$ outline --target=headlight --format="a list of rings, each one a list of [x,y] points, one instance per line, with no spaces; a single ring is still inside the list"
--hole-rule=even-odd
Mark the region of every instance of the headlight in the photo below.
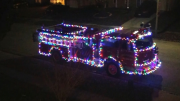
[[[159,49],[156,45],[156,50],[158,50]]]
[[[154,52],[158,54],[159,53],[158,48],[156,45],[155,50]]]

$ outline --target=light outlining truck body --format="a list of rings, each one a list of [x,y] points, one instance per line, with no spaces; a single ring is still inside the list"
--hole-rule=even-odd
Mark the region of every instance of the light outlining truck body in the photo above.
[[[104,67],[110,76],[118,76],[122,73],[133,75],[145,75],[149,74],[153,72],[161,66],[161,62],[158,57],[158,49],[156,43],[152,39],[152,33],[145,28],[142,28],[136,31],[131,32],[131,31],[123,29],[123,27],[114,28],[102,32],[95,28],[91,28],[84,26],[65,24],[63,23],[55,26],[54,30],[42,29],[37,29],[39,45],[39,54],[46,56],[52,56],[55,62],[59,62],[63,59],[67,61],[79,62],[96,67],[100,68]]]

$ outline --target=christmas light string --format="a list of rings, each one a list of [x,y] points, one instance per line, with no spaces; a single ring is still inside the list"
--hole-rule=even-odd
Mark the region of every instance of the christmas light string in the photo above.
[[[157,63],[158,58],[156,53],[155,56],[151,61],[146,61],[146,62],[142,64],[138,64],[137,62],[138,58],[138,53],[142,52],[143,51],[149,51],[155,48],[156,44],[155,42],[151,47],[148,47],[144,49],[137,49],[135,44],[136,40],[137,40],[146,36],[150,36],[151,34],[151,32],[147,32],[147,34],[142,34],[140,35],[136,33],[138,33],[138,31],[136,31],[132,34],[136,34],[138,35],[139,36],[135,39],[132,39],[120,37],[111,37],[107,35],[110,34],[116,31],[124,29],[122,27],[111,29],[110,30],[93,35],[93,39],[95,39],[95,36],[96,35],[101,35],[102,37],[99,48],[99,63],[97,64],[95,63],[95,59],[94,55],[96,50],[95,43],[92,44],[92,60],[90,59],[85,59],[79,58],[76,56],[71,56],[70,53],[70,48],[69,43],[71,42],[72,44],[74,40],[78,40],[80,39],[85,40],[92,39],[92,38],[83,36],[77,36],[73,34],[75,33],[69,33],[73,35],[73,36],[66,35],[62,35],[52,34],[45,32],[40,32],[39,34],[40,38],[39,47],[39,52],[41,55],[50,56],[53,49],[56,49],[62,52],[62,50],[57,46],[64,46],[68,48],[68,57],[61,56],[65,59],[65,60],[77,62],[82,62],[82,63],[97,67],[103,67],[105,62],[107,58],[113,59],[113,60],[118,62],[119,64],[120,70],[121,68],[122,73],[131,74],[147,75],[147,74],[151,73],[161,66],[161,62],[159,62],[159,64],[154,66],[150,66],[155,64]],[[135,59],[134,62],[134,66],[138,66],[142,67],[145,66],[148,68],[144,69],[138,70],[133,71],[125,71],[120,61],[118,61],[114,58],[110,56],[104,59],[100,58],[103,56],[102,51],[103,51],[102,46],[103,40],[104,38],[115,39],[127,40],[133,44],[134,54]],[[44,53],[40,50],[41,44],[42,43],[47,44],[52,46],[49,51],[49,53]],[[69,27],[70,26],[74,27],[73,25],[65,24],[65,25]],[[84,43],[89,46],[91,46],[87,43]],[[87,29],[87,27],[84,27],[84,29]],[[81,32],[76,32],[79,33]],[[72,41],[69,41],[70,40]],[[58,47],[55,47],[56,46]]]
[[[80,28],[82,30],[72,32],[70,33],[63,33],[62,31],[58,31],[46,29],[41,29],[44,31],[52,33],[52,32],[55,33],[61,33],[69,35],[73,35],[78,34],[82,32],[86,31],[87,27],[83,26],[75,25],[66,24],[63,23],[59,24],[60,26],[69,27],[73,27]]]

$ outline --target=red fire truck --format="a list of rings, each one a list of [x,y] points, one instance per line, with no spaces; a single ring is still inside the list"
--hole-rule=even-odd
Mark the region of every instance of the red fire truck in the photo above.
[[[66,24],[62,23],[63,24],[56,25],[53,30],[41,28],[42,29],[37,29],[39,46],[39,54],[47,56],[51,56],[55,62],[61,62],[63,58],[68,61],[79,62],[89,65],[97,67],[104,67],[107,72],[110,76],[118,76],[122,73],[133,75],[145,75],[149,74],[153,72],[161,66],[161,62],[158,57],[158,48],[155,42],[153,42],[151,33],[148,29],[144,28],[139,28],[141,29],[135,31],[127,30],[122,27],[115,28],[104,31],[101,31],[96,28],[94,28],[83,26]]]

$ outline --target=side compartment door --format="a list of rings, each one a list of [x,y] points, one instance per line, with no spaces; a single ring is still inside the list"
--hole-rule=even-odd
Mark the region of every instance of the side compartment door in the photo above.
[[[84,43],[86,42],[82,42],[81,45],[81,49],[79,50],[80,58],[90,60],[92,59],[92,48],[89,46]]]
[[[119,41],[110,42],[108,41],[104,41],[102,49],[102,56],[100,57],[106,58],[110,56],[111,56],[116,59],[117,57],[117,50],[119,46],[119,44],[118,46]]]
[[[74,56],[75,56],[82,59],[88,59],[89,60],[90,59],[91,61],[92,57],[92,48],[89,46],[84,43],[86,42],[77,42],[74,49],[73,48],[74,52]]]
[[[119,57],[118,57],[120,61],[121,61],[123,66],[128,67],[133,67],[134,65],[134,54],[133,47],[131,43],[125,40],[121,40],[120,42],[120,46],[118,52],[119,50]]]

